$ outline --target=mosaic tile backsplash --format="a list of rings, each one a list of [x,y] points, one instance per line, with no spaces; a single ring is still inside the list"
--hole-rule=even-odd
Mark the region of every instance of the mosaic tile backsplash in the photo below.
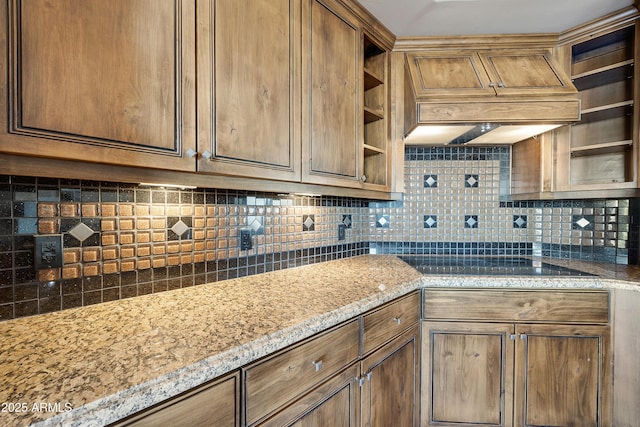
[[[510,147],[450,147],[407,147],[405,154],[405,192],[403,201],[370,203],[370,210],[375,221],[370,233],[370,251],[375,253],[428,254],[525,255],[603,261],[626,264],[628,259],[629,225],[630,221],[629,200],[586,200],[513,202],[509,201],[510,170]]]
[[[629,234],[629,200],[509,202],[510,147],[408,147],[405,154],[405,193],[403,201],[377,202],[351,198],[290,196],[267,193],[261,194],[218,189],[175,189],[114,183],[0,175],[0,320],[32,315],[163,291],[367,253],[430,254],[539,255],[627,263]],[[64,246],[64,267],[34,270],[34,235],[61,234]],[[240,229],[250,233],[252,249],[240,250]]]

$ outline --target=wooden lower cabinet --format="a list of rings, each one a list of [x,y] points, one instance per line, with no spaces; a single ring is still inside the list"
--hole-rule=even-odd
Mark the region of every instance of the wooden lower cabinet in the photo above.
[[[422,425],[453,426],[541,426],[592,427],[611,426],[610,395],[609,326],[597,325],[520,324],[444,322],[423,322],[422,371]]]
[[[416,323],[412,328],[368,356],[362,362],[363,381],[362,402],[362,425],[374,427],[409,427],[416,426],[418,421],[419,365],[419,328]]]
[[[234,373],[194,389],[112,425],[116,426],[157,427],[161,426],[174,427],[240,427],[240,408],[239,373]]]
[[[342,427],[359,427],[360,411],[359,399],[361,390],[358,365],[355,364],[303,396],[269,419],[255,425],[264,426],[274,426],[317,427],[323,426]]]

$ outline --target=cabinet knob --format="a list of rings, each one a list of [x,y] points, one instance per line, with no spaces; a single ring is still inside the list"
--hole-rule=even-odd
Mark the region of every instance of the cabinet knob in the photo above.
[[[193,158],[197,156],[197,152],[191,148],[189,148],[188,150],[187,148],[186,154],[188,157]]]
[[[206,159],[207,160],[212,160],[210,159],[214,156],[213,155],[210,151],[206,150],[202,153],[202,157]]]
[[[367,178],[366,175],[362,175],[360,179],[361,179],[362,182],[365,182]]]
[[[489,84],[489,88],[490,86],[491,88],[495,87],[495,86],[494,82],[490,82]]]
[[[503,88],[505,87],[503,82],[499,82],[498,85],[499,88]]]
[[[316,372],[320,371],[321,370],[323,365],[323,361],[321,360],[317,360],[319,361],[313,361],[312,364],[314,367]]]
[[[393,319],[396,323],[397,325],[401,325],[402,323],[402,318],[400,317],[394,317]]]

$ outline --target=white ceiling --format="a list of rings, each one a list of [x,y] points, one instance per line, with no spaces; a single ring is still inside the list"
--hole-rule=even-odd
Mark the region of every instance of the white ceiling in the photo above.
[[[358,0],[361,4],[375,16],[398,37],[496,34],[547,33],[557,33],[633,4],[634,0]]]

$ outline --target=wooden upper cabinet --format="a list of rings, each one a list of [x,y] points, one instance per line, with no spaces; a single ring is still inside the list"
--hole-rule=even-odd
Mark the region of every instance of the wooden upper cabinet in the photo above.
[[[499,50],[495,51],[481,52],[480,57],[490,77],[493,87],[498,95],[552,95],[573,94],[577,92],[570,80],[553,61],[550,54],[547,50]]]
[[[537,50],[525,50],[506,49],[502,50],[431,51],[408,53],[407,59],[416,98],[461,97],[525,96],[575,94],[576,90],[563,72],[554,64],[548,51],[543,49]]]
[[[195,108],[193,44],[193,1],[159,0],[151,2],[140,0],[32,0],[26,1],[12,0],[1,4],[0,12],[9,19],[8,36],[1,49],[8,49],[0,86],[8,88],[9,97],[4,97],[0,115],[3,137],[0,143],[0,151],[27,155],[170,169],[193,170],[196,162],[183,154],[195,141]]]
[[[490,86],[491,82],[477,52],[471,51],[448,51],[444,52],[422,52],[407,54],[408,65],[417,98],[426,97],[457,96],[461,97],[482,96],[494,96],[495,92]]]
[[[300,41],[299,26],[300,2],[295,0],[209,0],[198,3],[198,96],[199,170],[226,174],[296,181],[300,179],[299,154],[300,141],[299,120],[299,83]]]
[[[360,48],[360,32],[357,26],[357,22],[336,4],[317,0],[304,0],[302,11],[303,46],[302,77],[302,140],[302,173],[304,182],[353,187],[361,187],[360,174],[362,152],[359,137],[360,132],[359,93],[358,84],[361,71]]]

